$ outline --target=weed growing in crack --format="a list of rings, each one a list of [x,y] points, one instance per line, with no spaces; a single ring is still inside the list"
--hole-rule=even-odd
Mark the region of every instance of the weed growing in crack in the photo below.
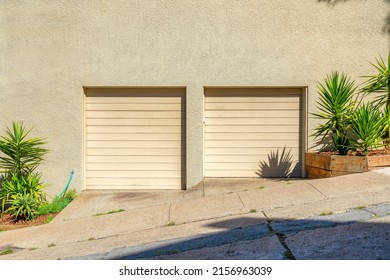
[[[287,251],[287,249],[284,254],[285,258],[289,260],[295,260],[294,256],[292,255],[291,251]]]
[[[2,251],[0,251],[0,256],[5,255],[12,254],[13,252],[12,248],[8,248]]]
[[[108,212],[102,213],[98,213],[93,216],[99,216],[111,214],[117,213],[125,211],[124,209],[120,209],[116,210],[113,210]]]

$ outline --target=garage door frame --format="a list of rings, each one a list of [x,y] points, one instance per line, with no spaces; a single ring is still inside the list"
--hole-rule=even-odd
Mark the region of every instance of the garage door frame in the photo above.
[[[306,177],[305,162],[305,152],[307,151],[308,139],[308,86],[267,86],[263,87],[259,86],[208,86],[204,87],[203,102],[204,109],[203,112],[203,172],[205,176],[205,163],[206,155],[205,157],[206,122],[206,118],[205,114],[206,110],[205,106],[206,102],[206,97],[209,90],[217,91],[219,90],[223,91],[224,90],[238,89],[243,91],[247,89],[253,90],[257,90],[262,91],[268,89],[301,89],[301,100],[300,104],[301,112],[301,139],[300,143],[301,145],[300,156],[302,161],[301,166],[301,176],[302,178]]]
[[[181,173],[181,182],[182,180],[181,189],[184,190],[187,188],[187,147],[187,115],[187,88],[184,86],[136,86],[132,87],[110,86],[83,86],[82,103],[82,179],[83,177],[82,186],[82,190],[88,190],[87,183],[87,147],[86,143],[87,139],[87,96],[89,91],[96,89],[117,89],[124,90],[128,89],[132,91],[139,89],[144,90],[153,90],[153,91],[161,89],[165,90],[169,89],[173,89],[175,91],[182,91],[183,101],[183,107],[185,118],[184,120],[182,133],[184,138],[184,147],[182,147],[185,151],[183,160],[181,164],[184,166]],[[133,190],[141,190],[141,188],[136,188]],[[133,188],[122,188],[130,190]],[[146,187],[145,190],[150,188]],[[121,188],[117,188],[118,190]]]

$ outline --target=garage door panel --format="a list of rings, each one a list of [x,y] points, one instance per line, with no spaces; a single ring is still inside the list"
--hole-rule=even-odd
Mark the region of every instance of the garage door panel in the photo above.
[[[264,161],[269,162],[268,157],[268,155],[244,155],[246,156],[238,155],[208,155],[205,160],[205,164],[210,163],[218,163],[222,164],[229,163],[237,163],[235,164],[244,163],[253,163],[257,164],[262,161]],[[298,158],[293,156],[292,161],[298,160]],[[279,163],[280,159],[280,156],[279,159],[274,161]]]
[[[86,180],[87,185],[95,189],[105,189],[109,188],[116,187],[123,189],[128,188],[143,188],[148,186],[152,187],[156,189],[166,188],[168,187],[173,189],[177,189],[177,186],[182,184],[181,178],[158,178],[154,179],[148,178],[97,178],[87,177]]]
[[[108,170],[117,171],[171,171],[175,171],[183,169],[185,167],[183,163],[113,163],[109,164],[101,163],[88,163],[88,171],[110,171]]]
[[[175,98],[179,98],[183,99],[185,95],[184,94],[184,88],[175,88],[153,87],[141,87],[137,88],[98,88],[88,89],[88,95],[87,104],[89,99],[94,97],[101,98],[111,97],[116,98],[124,97],[130,99],[135,99],[140,98],[144,100],[150,98],[161,98],[166,99]]]
[[[207,148],[203,149],[206,156],[217,155],[257,155],[255,156],[261,155],[259,156],[269,155],[270,151],[277,151],[282,152],[282,150],[275,146],[276,147],[268,147],[270,148],[262,147],[248,148],[244,147],[244,148],[240,147],[232,148],[221,148],[217,147]],[[299,155],[301,149],[297,148],[289,148],[285,150],[290,154],[295,155]]]
[[[138,103],[134,104],[124,103],[126,104],[118,103],[109,103],[105,104],[93,103],[86,103],[86,111],[102,111],[100,110],[107,111],[180,111],[184,109],[184,104],[177,103],[175,104],[168,103],[158,104],[144,104]]]
[[[273,170],[267,170],[267,175],[265,176],[262,175],[262,171],[249,170],[245,171],[241,170],[230,171],[232,170],[226,171],[219,171],[221,170],[213,171],[208,171],[208,176],[211,177],[215,177],[236,178],[247,178],[262,177],[273,178],[294,177],[301,177],[301,173],[300,170],[294,170],[291,172],[283,172],[285,171],[279,168],[277,168]]]
[[[126,126],[102,125],[98,125],[96,126],[88,126],[87,129],[87,134],[92,133],[142,133],[146,134],[151,133],[180,133],[185,130],[185,129],[184,125],[179,126],[179,125],[170,126],[166,125],[162,126],[132,126],[130,125]]]
[[[208,118],[272,118],[279,114],[281,114],[281,110],[266,110],[268,111],[262,110],[264,111],[206,111],[205,113],[205,117]],[[286,117],[300,117],[301,111],[299,110],[283,110],[283,116]]]
[[[149,119],[147,118],[156,119],[162,118],[164,119],[168,118],[173,119],[180,119],[185,117],[184,112],[178,111],[123,111],[125,112],[119,111],[86,111],[86,118],[95,118],[102,119],[100,118],[111,119],[119,118],[140,119]]]
[[[86,160],[87,164],[90,163],[105,163],[109,164],[114,163],[170,163],[180,163],[184,161],[184,157],[182,156],[157,156],[153,155],[153,156],[146,155],[144,156],[86,156]]]
[[[167,97],[158,97],[157,95],[147,96],[131,96],[131,97],[124,95],[117,96],[107,97],[96,96],[92,96],[87,98],[87,104],[168,104],[181,104],[182,100],[182,97],[175,96]]]
[[[230,110],[234,111],[235,110],[276,110],[274,109],[283,110],[299,110],[299,103],[206,103],[205,109],[208,110],[221,110],[225,111]]]
[[[205,176],[212,177],[272,177],[301,176],[301,155],[302,151],[301,144],[302,126],[301,89],[250,89],[235,88],[233,89],[207,89],[205,97],[205,115],[204,158]]]
[[[248,94],[242,94],[244,95],[236,96],[226,96],[220,95],[208,96],[208,98],[207,102],[210,103],[266,103],[299,103],[300,101],[300,96],[298,95],[295,96],[291,95],[282,95],[275,97],[275,95],[264,95],[260,96]]]
[[[151,148],[142,150],[138,148],[103,148],[105,149],[99,148],[89,148],[87,152],[87,156],[98,156],[100,155],[113,156],[117,155],[122,156],[159,156],[169,155],[170,156],[185,156],[185,149],[181,148]]]
[[[206,125],[205,128],[205,133],[220,132],[261,132],[265,133],[280,132],[300,132],[301,130],[300,126],[294,125],[254,125],[250,126],[246,125],[241,126],[237,125],[225,126],[212,126]]]
[[[205,140],[269,140],[280,139],[284,138],[288,140],[294,140],[298,138],[299,137],[299,133],[268,133],[254,132],[252,133],[207,133],[205,136]]]
[[[216,147],[219,148],[232,148],[239,147],[237,148],[246,147],[254,147],[252,148],[261,147],[269,147],[271,148],[276,146],[279,147],[287,146],[289,148],[297,148],[299,147],[295,140],[286,140],[274,139],[272,140],[256,140],[248,141],[244,140],[230,141],[206,140],[205,143],[205,147],[208,148]]]
[[[178,190],[177,185],[163,185],[162,183],[155,185],[145,185],[144,183],[137,185],[127,185],[129,184],[115,185],[111,184],[107,185],[95,185],[89,184],[89,188],[91,189],[98,190],[108,190],[106,189],[115,190],[162,190],[160,189],[169,190]]]
[[[87,148],[142,148],[174,148],[181,147],[181,144],[185,144],[180,141],[139,141],[135,140],[133,141],[87,141],[86,146],[87,144]]]
[[[176,134],[172,133],[166,134],[140,134],[142,133],[126,134],[121,133],[111,134],[105,133],[103,134],[88,134],[87,137],[87,141],[91,140],[92,141],[106,141],[111,140],[109,141],[128,140],[141,140],[146,141],[144,140],[148,140],[168,141],[166,140],[180,141],[184,138],[184,134]]]
[[[229,125],[227,126],[234,125],[256,125],[260,124],[265,125],[293,125],[299,122],[299,118],[290,117],[290,118],[275,117],[273,118],[209,118],[207,124],[208,126],[217,125]]]
[[[122,125],[127,126],[167,126],[165,125],[172,126],[182,126],[182,120],[180,119],[127,119],[124,118],[120,119],[87,119],[87,125],[112,126],[118,126]]]
[[[140,178],[140,177],[153,179],[154,177],[155,179],[162,178],[180,178],[181,174],[181,170],[162,170],[164,171],[158,170],[128,170],[124,171],[112,170],[98,171],[94,171],[90,170],[89,172],[88,170],[88,176],[95,178]]]
[[[256,162],[231,163],[227,162],[221,163],[205,163],[205,167],[207,170],[214,171],[221,170],[225,171],[244,170],[248,171],[249,170],[259,170],[263,167],[260,166],[266,166],[270,168],[269,163],[267,156],[259,156],[258,161]],[[292,166],[298,163],[298,157],[293,157],[289,162],[290,166]],[[283,165],[288,166],[282,161],[280,162],[276,162],[274,170],[278,165]]]
[[[88,189],[181,189],[185,182],[185,94],[184,89],[153,89],[96,89],[88,90],[86,96],[85,114],[86,134],[85,140],[86,156],[86,183]]]
[[[260,88],[242,88],[238,87],[236,88],[207,88],[207,97],[248,97],[288,97],[301,96],[302,88],[281,87],[265,88],[258,89]]]

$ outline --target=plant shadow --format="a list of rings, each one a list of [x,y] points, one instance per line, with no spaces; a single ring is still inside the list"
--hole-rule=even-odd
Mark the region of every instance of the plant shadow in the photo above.
[[[334,147],[331,136],[329,135],[328,135],[324,138],[319,138],[315,139],[312,145],[309,150],[329,151],[334,151]]]
[[[300,177],[300,173],[301,165],[300,163],[295,161],[292,153],[291,152],[291,148],[289,151],[285,146],[280,152],[279,148],[274,151],[271,151],[266,162],[265,160],[259,162],[259,169],[256,173],[259,177],[264,178],[281,178]]]
[[[334,6],[340,3],[344,3],[354,1],[358,1],[356,0],[315,0],[320,3],[325,3],[331,6]],[[387,16],[385,19],[385,21],[382,30],[383,33],[387,33],[390,37],[390,12],[388,12]],[[382,0],[386,3],[390,4],[390,0]],[[359,0],[361,1],[363,0]]]

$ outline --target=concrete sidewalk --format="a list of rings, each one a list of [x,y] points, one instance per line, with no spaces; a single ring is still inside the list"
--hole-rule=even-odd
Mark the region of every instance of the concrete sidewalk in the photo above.
[[[196,236],[202,236],[229,233],[236,229],[248,229],[248,232],[237,232],[237,242],[245,240],[245,234],[250,235],[249,229],[259,227],[269,229],[270,225],[276,226],[280,223],[285,223],[321,215],[342,213],[357,208],[361,209],[370,206],[390,203],[390,167],[367,173],[332,178],[312,180],[268,180],[264,179],[246,180],[205,180],[203,184],[192,190],[184,191],[85,191],[49,224],[0,233],[0,250],[11,247],[14,253],[0,257],[0,259],[53,259],[76,258],[95,254],[99,258],[109,258],[107,253],[124,248],[141,246],[178,239],[190,239]],[[121,209],[125,211],[110,214],[95,216]],[[277,236],[267,236],[273,243]],[[268,258],[277,259],[270,251]],[[277,242],[279,247],[284,244]],[[111,257],[118,258],[119,254]],[[372,217],[379,215],[372,213]]]

